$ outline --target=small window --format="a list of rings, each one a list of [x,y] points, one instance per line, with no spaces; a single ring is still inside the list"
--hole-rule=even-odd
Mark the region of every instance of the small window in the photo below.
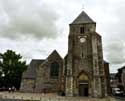
[[[82,52],[82,57],[83,59],[84,55]]]
[[[80,33],[83,34],[84,32],[84,27],[80,27]]]
[[[58,78],[59,74],[59,64],[57,62],[53,62],[52,64],[51,62],[50,69],[50,77],[53,78]]]

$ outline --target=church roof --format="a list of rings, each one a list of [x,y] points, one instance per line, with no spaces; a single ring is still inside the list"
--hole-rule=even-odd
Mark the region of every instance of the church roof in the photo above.
[[[45,63],[50,59],[54,59],[59,58],[57,59],[62,59],[58,52],[55,50],[48,56],[49,57],[45,60],[41,59],[32,59],[28,68],[23,74],[23,78],[28,79],[35,79],[36,77],[36,72],[37,66],[38,68],[41,64]]]
[[[25,78],[34,79],[36,76],[36,68],[46,60],[38,59],[32,59],[30,64],[28,68],[23,74],[23,78]]]
[[[78,24],[91,23],[95,23],[83,10],[81,13],[71,24]]]
[[[58,57],[62,59],[59,53],[55,50],[47,57],[49,58],[54,57]]]

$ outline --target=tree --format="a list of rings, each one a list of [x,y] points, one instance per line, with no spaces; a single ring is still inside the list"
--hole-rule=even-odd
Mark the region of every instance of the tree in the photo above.
[[[18,90],[19,89],[21,81],[22,74],[27,68],[26,61],[22,61],[21,58],[22,60],[22,56],[20,54],[16,54],[15,52],[11,50],[7,50],[5,53],[1,54],[0,55],[1,58],[0,63],[0,77],[5,79],[4,80],[3,85],[3,86],[8,88],[9,87],[15,86]],[[4,76],[2,77],[2,74],[4,74]]]

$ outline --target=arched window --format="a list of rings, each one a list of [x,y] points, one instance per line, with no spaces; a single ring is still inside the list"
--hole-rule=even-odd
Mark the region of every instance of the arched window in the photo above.
[[[56,62],[52,62],[50,66],[50,77],[53,78],[58,78],[59,74],[59,66],[58,62],[54,61]]]

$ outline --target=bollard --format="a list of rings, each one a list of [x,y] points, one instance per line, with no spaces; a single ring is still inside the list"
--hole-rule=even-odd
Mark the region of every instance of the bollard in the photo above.
[[[42,98],[40,96],[40,101],[42,101]]]
[[[15,98],[15,96],[12,97]]]
[[[33,97],[31,97],[31,100],[33,100]]]
[[[107,100],[108,99],[107,101],[110,101],[110,97],[108,96]]]
[[[23,96],[21,98],[23,101]]]

